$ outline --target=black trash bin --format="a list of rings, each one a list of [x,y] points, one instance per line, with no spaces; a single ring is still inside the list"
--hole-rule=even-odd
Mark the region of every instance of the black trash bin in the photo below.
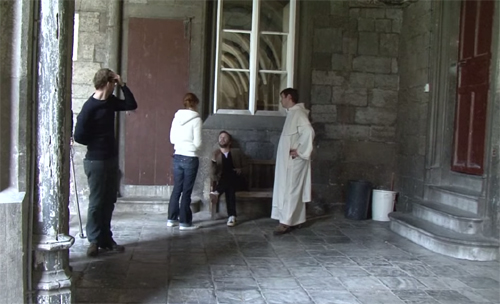
[[[363,220],[367,219],[370,199],[372,188],[373,188],[371,183],[367,181],[363,180],[350,180],[348,183],[348,190],[346,204],[345,213],[345,217],[349,219],[359,220]]]

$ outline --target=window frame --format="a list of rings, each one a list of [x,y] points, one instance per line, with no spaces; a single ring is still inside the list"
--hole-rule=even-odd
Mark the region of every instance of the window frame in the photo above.
[[[216,52],[214,78],[213,89],[214,87],[213,114],[267,115],[276,116],[282,116],[284,111],[280,103],[279,110],[275,111],[271,110],[257,110],[257,84],[259,72],[275,74],[287,74],[287,83],[286,87],[293,87],[294,82],[295,60],[295,44],[297,32],[297,4],[298,0],[289,0],[289,8],[288,33],[268,31],[260,31],[261,0],[252,0],[252,26],[251,30],[234,30],[230,29],[226,30],[222,28],[222,20],[224,0],[217,0],[216,41]],[[249,73],[248,105],[248,109],[218,109],[220,79],[222,71],[237,71]],[[234,69],[222,68],[221,60],[222,56],[222,37],[224,32],[235,33],[243,33],[250,34],[250,41],[249,68],[247,72],[245,69]],[[258,58],[259,44],[261,34],[270,35],[280,35],[286,38],[286,69],[282,71],[272,70],[259,70]]]

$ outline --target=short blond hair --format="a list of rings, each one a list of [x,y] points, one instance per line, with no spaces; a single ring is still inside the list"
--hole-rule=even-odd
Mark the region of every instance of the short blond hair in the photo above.
[[[114,77],[113,77],[114,72],[111,70],[107,68],[102,68],[97,71],[94,77],[93,81],[95,89],[100,89],[104,88],[107,84],[109,82],[113,81]]]

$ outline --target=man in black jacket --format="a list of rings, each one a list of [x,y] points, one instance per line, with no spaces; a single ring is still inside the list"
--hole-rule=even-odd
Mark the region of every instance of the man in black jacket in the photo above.
[[[90,244],[87,251],[87,256],[93,257],[98,255],[99,248],[107,250],[124,251],[124,247],[117,244],[112,237],[111,224],[112,215],[117,198],[118,186],[118,164],[115,134],[115,112],[133,110],[137,109],[137,103],[131,91],[122,80],[120,76],[109,69],[104,68],[97,71],[93,80],[96,91],[84,104],[77,118],[74,135],[75,141],[88,147],[84,163],[84,169],[87,176],[90,191],[87,221],[86,227],[87,237]],[[120,86],[125,99],[121,100],[112,94],[116,85]]]
[[[210,194],[210,199],[212,204],[212,208],[215,208],[221,194],[225,193],[228,217],[227,226],[232,227],[236,225],[236,198],[235,193],[237,189],[238,183],[242,177],[241,175],[243,170],[245,170],[246,164],[244,156],[239,149],[231,147],[232,141],[231,135],[226,131],[221,131],[218,138],[219,148],[213,152],[211,170],[211,179],[215,185],[213,186],[213,190]]]

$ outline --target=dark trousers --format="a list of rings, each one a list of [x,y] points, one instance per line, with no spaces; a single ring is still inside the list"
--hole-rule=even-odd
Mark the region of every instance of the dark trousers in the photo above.
[[[223,177],[218,183],[215,189],[221,196],[225,192],[225,196],[228,216],[235,216],[236,218],[236,199],[235,194],[236,184],[235,179],[231,180]]]
[[[87,176],[90,193],[86,228],[87,238],[90,243],[96,243],[101,247],[112,245],[113,241],[111,229],[111,221],[113,212],[117,198],[118,184],[118,163],[116,158],[106,160],[84,160],[84,171]]]
[[[191,200],[191,196],[195,181],[199,165],[199,161],[198,157],[191,157],[179,155],[174,155],[173,163],[174,183],[174,187],[169,201],[168,220],[179,220],[181,226],[192,226],[192,213],[190,208]],[[181,201],[179,206],[179,200]]]

